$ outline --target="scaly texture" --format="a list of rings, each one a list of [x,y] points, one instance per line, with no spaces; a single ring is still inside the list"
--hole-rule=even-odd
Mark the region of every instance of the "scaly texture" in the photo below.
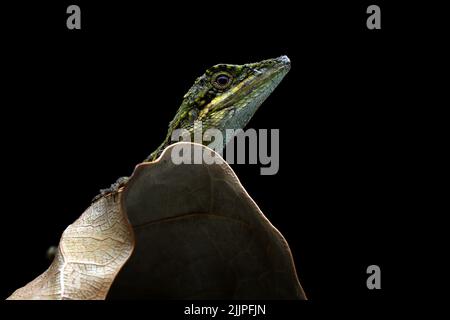
[[[194,133],[203,138],[202,141],[194,141],[206,145],[212,142],[210,136],[203,136],[208,129],[215,129],[221,132],[223,139],[220,147],[216,146],[213,148],[220,153],[232,137],[226,133],[228,129],[237,130],[245,127],[260,106],[278,85],[291,68],[290,60],[286,55],[277,58],[264,60],[259,62],[240,65],[224,64],[219,64],[210,68],[201,76],[195,82],[188,92],[184,95],[183,100],[175,116],[169,125],[167,135],[161,145],[143,161],[147,162],[156,160],[165,148],[178,141],[172,141],[172,136],[175,130],[185,130],[190,136],[189,142],[193,141]],[[115,193],[127,183],[128,177],[120,177],[111,187],[100,190],[100,194],[95,197],[94,201],[107,194]],[[201,123],[201,126],[195,126],[195,123]]]
[[[210,68],[196,80],[194,84],[186,94],[173,120],[170,122],[166,138],[163,142],[145,161],[154,161],[168,145],[172,144],[171,137],[175,129],[186,129],[192,134],[194,130],[194,121],[202,121],[202,134],[209,129],[216,129],[221,131],[223,137],[227,137],[225,133],[227,129],[243,129],[260,106],[278,85],[290,69],[290,60],[286,55],[277,58],[264,60],[259,62],[240,65],[224,64],[219,64]],[[228,141],[224,140],[223,147]]]

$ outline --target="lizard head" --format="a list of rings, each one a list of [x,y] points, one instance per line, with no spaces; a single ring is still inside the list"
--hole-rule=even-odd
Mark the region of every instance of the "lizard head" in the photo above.
[[[207,69],[205,73],[196,80],[194,84],[185,95],[181,105],[174,118],[170,123],[167,137],[159,149],[150,156],[151,161],[155,159],[170,142],[172,132],[177,129],[185,129],[192,133],[194,129],[194,121],[201,121],[203,131],[214,128],[220,130],[225,138],[225,129],[241,129],[245,127],[259,107],[278,85],[290,69],[290,60],[286,55],[277,58],[265,60],[260,62],[240,65],[224,64],[219,64]]]

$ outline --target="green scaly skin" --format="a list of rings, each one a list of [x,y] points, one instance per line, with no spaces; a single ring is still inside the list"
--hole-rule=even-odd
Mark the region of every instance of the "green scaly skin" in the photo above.
[[[144,162],[154,161],[158,158],[166,147],[175,142],[171,141],[172,132],[177,129],[187,129],[192,135],[194,130],[194,121],[201,121],[203,131],[214,128],[220,130],[225,138],[227,129],[243,129],[259,107],[278,85],[290,69],[290,62],[286,55],[273,59],[264,60],[260,62],[240,65],[220,64],[211,67],[202,76],[197,79],[191,89],[186,93],[174,119],[170,122],[167,136],[160,146],[146,158]],[[100,194],[94,200],[106,194],[117,192],[126,182],[128,178],[122,177],[108,189],[103,189]],[[224,140],[224,146],[229,142]]]

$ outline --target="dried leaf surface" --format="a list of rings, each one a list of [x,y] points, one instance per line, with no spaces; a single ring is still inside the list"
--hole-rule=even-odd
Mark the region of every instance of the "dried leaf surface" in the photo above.
[[[61,238],[57,253],[50,267],[42,274],[30,283],[14,292],[8,299],[14,300],[43,299],[49,300],[82,299],[96,300],[105,298],[115,277],[132,252],[134,244],[132,229],[126,217],[120,209],[120,196],[109,196],[100,199],[92,205],[72,224],[65,230]]]
[[[298,279],[289,247],[282,235],[271,224],[248,194],[229,165],[221,158],[219,164],[175,164],[171,159],[172,152],[183,146],[190,148],[194,144],[178,143],[167,148],[158,161],[139,165],[123,193],[123,205],[135,232],[136,242],[135,252],[119,274],[110,291],[109,298],[188,299],[306,299]],[[206,146],[197,145],[201,152],[212,152]],[[289,213],[277,212],[281,215]]]
[[[230,167],[223,160],[218,164],[187,164],[175,165],[171,159],[172,152],[181,146],[192,148],[195,144],[177,143],[167,148],[157,161],[138,165],[127,186],[119,194],[102,198],[90,206],[62,235],[56,257],[48,270],[24,287],[15,291],[8,299],[99,299],[112,298],[189,299],[306,299],[298,279],[289,247],[282,235],[273,227],[247,193]],[[196,145],[203,152],[213,152],[204,146]]]

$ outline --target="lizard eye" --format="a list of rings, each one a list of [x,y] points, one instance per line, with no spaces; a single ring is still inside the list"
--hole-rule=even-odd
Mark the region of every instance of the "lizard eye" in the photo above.
[[[225,89],[229,87],[232,81],[232,77],[230,74],[223,72],[219,72],[212,77],[212,85],[218,89],[221,90]]]

